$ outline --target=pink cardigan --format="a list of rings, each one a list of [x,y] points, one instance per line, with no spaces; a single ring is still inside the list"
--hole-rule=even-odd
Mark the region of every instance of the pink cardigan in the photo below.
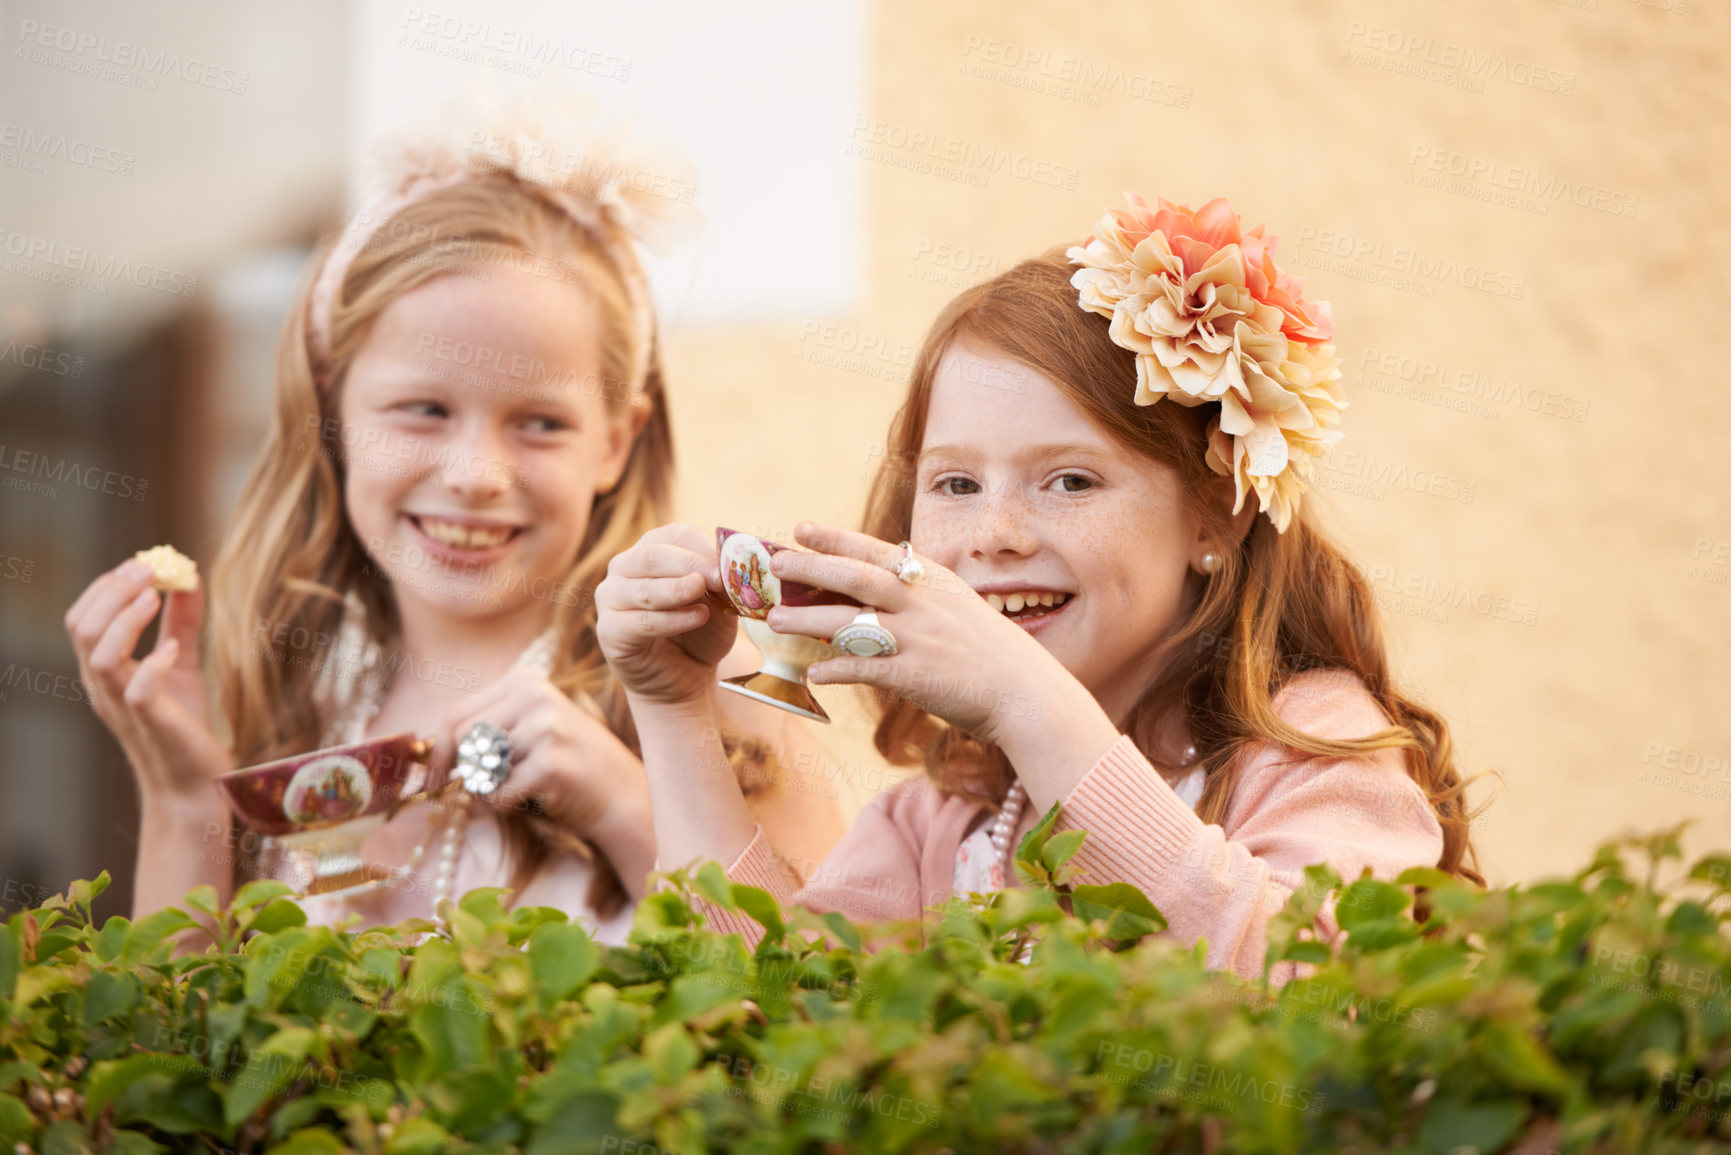
[[[1265,744],[1248,752],[1222,826],[1203,824],[1126,735],[1109,748],[1063,803],[1055,829],[1084,829],[1089,835],[1071,862],[1089,882],[1127,881],[1139,887],[1168,919],[1168,933],[1185,946],[1206,938],[1209,966],[1254,978],[1261,975],[1269,922],[1303,880],[1303,866],[1327,861],[1349,882],[1367,865],[1375,877],[1389,881],[1406,867],[1439,863],[1443,833],[1423,791],[1405,771],[1404,750],[1390,748],[1353,760],[1311,756],[1288,747]],[[774,858],[761,829],[726,872],[732,881],[764,888],[783,901],[864,921],[913,919],[949,898],[958,846],[992,811],[979,804],[943,794],[922,774],[876,798],[801,889]],[[1390,722],[1356,675],[1340,669],[1318,669],[1294,676],[1274,697],[1274,709],[1286,722],[1319,738],[1358,738],[1384,728]],[[762,929],[749,917],[703,905],[711,927],[755,943]],[[1011,844],[1043,816],[1027,806]],[[1330,903],[1320,923],[1330,938],[1339,935]],[[1281,964],[1271,977],[1281,983],[1296,974],[1295,964]]]

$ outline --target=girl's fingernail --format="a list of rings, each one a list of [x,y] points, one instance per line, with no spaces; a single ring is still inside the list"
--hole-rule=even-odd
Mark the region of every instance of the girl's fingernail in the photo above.
[[[129,560],[120,569],[121,576],[131,579],[137,579],[148,575],[152,572],[149,566],[135,560]]]

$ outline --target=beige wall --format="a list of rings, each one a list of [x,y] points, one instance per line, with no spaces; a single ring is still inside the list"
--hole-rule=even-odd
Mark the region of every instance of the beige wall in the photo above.
[[[1724,127],[1731,122],[1731,7],[1705,0],[1475,0],[1447,5],[1305,2],[1005,4],[885,0],[874,12],[867,116],[882,125],[882,152],[855,159],[867,188],[865,304],[859,313],[776,330],[681,334],[670,352],[683,459],[682,504],[689,519],[785,534],[800,517],[858,520],[867,468],[900,395],[907,356],[934,314],[981,260],[988,271],[1083,233],[1124,188],[1197,204],[1219,195],[1281,237],[1281,262],[1311,276],[1309,294],[1333,301],[1351,403],[1339,456],[1311,500],[1388,596],[1386,620],[1397,672],[1450,720],[1465,769],[1500,768],[1507,786],[1479,841],[1493,882],[1576,868],[1603,837],[1697,817],[1688,848],[1731,847],[1731,769],[1654,780],[1667,758],[1731,760],[1731,528],[1722,433],[1731,417],[1711,269],[1731,255],[1720,207],[1731,203]],[[1544,211],[1480,198],[1497,190],[1481,177],[1462,193],[1424,186],[1421,155],[1496,163],[1496,179],[1571,182],[1587,206],[1528,192]],[[1031,175],[990,171],[984,184],[880,160],[960,156],[959,170],[991,148],[1012,153]],[[1431,58],[1447,81],[1378,68],[1394,35],[1431,37],[1407,62]],[[785,267],[789,294],[799,293],[799,237],[764,237],[762,258]],[[1410,249],[1442,273],[1378,283]],[[843,150],[871,144],[871,127],[847,139],[782,141],[780,147]],[[841,759],[859,756],[857,726],[831,734]],[[1438,366],[1424,382],[1400,381],[1403,361]],[[1369,254],[1326,269],[1330,245],[1359,249]],[[924,132],[936,157],[889,143]],[[1466,589],[1479,609],[1426,600]],[[740,470],[739,444],[758,454],[758,475]],[[1455,393],[1459,381],[1481,381],[1494,397]],[[1013,83],[1069,77],[1056,93]],[[1489,269],[1490,292],[1461,283]]]

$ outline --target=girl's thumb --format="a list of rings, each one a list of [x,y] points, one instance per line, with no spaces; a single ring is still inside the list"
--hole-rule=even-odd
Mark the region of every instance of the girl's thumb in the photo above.
[[[171,637],[165,640],[140,662],[124,692],[125,701],[135,709],[147,709],[153,703],[164,676],[172,667],[179,650],[178,640]]]

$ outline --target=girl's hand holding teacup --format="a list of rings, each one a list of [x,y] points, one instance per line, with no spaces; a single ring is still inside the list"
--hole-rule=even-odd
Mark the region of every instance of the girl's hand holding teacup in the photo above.
[[[715,535],[688,524],[671,524],[647,532],[637,544],[615,556],[595,593],[598,610],[597,638],[609,665],[634,701],[662,705],[687,705],[708,702],[715,691],[718,666],[736,642],[737,619],[715,609],[709,598],[722,596]]]
[[[925,558],[914,558],[920,576],[909,582],[895,572],[910,551],[860,533],[803,522],[796,530],[796,542],[814,552],[780,551],[771,561],[775,576],[839,592],[859,603],[855,606],[777,607],[767,618],[772,629],[829,640],[869,605],[895,640],[895,653],[868,657],[846,655],[813,664],[808,674],[812,683],[861,683],[904,698],[982,740],[1011,748],[1020,724],[1038,725],[1073,698],[1076,709],[1099,711],[1092,696],[1037,639],[993,608],[955,573]]]

